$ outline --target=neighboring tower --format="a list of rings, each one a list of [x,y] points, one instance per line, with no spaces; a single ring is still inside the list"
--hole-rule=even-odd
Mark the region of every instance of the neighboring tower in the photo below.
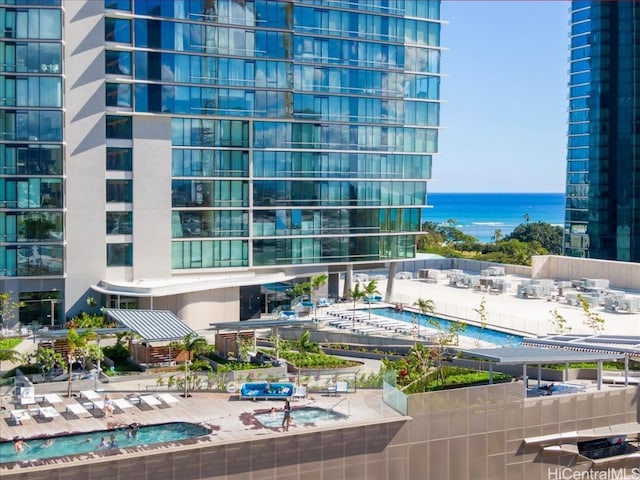
[[[638,36],[640,29],[640,2],[595,2],[573,1],[572,5],[571,24],[570,88],[565,237],[565,255],[640,263],[640,79],[635,75],[640,65],[640,44]]]

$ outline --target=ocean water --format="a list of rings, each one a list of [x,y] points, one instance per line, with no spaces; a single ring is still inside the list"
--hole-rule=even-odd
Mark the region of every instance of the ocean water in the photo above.
[[[427,197],[428,208],[423,209],[423,221],[429,221],[441,224],[446,223],[451,219],[455,220],[455,227],[465,233],[473,236],[482,242],[489,242],[497,229],[505,236],[511,233],[515,227],[526,222],[526,216],[530,222],[543,222],[559,226],[564,226],[564,208],[565,198],[564,193],[429,193]]]

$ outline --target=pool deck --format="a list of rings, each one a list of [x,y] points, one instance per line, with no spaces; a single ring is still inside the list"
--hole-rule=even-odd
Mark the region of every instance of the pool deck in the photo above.
[[[405,306],[416,311],[415,302],[419,299],[430,299],[434,302],[437,314],[447,317],[464,319],[476,324],[481,323],[478,311],[484,298],[487,325],[515,333],[531,336],[553,334],[553,328],[551,311],[556,310],[564,318],[574,334],[591,334],[595,333],[585,324],[585,313],[581,306],[570,305],[558,298],[553,301],[543,298],[519,298],[516,294],[518,284],[528,278],[509,275],[502,277],[509,286],[508,291],[500,294],[476,289],[450,286],[446,278],[434,283],[427,282],[416,279],[394,279],[390,303],[401,303]],[[615,335],[631,335],[640,336],[640,313],[620,313],[607,311],[601,307],[591,309],[605,320],[603,333]],[[324,315],[329,311],[353,309],[353,301],[318,309],[318,315]],[[378,280],[378,292],[386,292],[388,279]],[[356,307],[368,312],[368,304],[359,301]],[[373,303],[371,311],[375,314],[375,308],[389,305]],[[639,292],[629,292],[631,296],[639,296]]]
[[[209,442],[213,445],[240,442],[267,436],[295,435],[311,429],[317,430],[400,421],[406,418],[382,402],[382,390],[360,390],[337,396],[330,396],[322,394],[309,394],[306,399],[299,399],[291,402],[293,423],[287,432],[262,426],[253,419],[253,413],[270,411],[273,407],[280,411],[284,405],[284,400],[240,400],[239,393],[192,392],[186,399],[179,392],[171,392],[179,401],[171,406],[162,405],[151,408],[142,402],[123,412],[119,410],[108,418],[100,409],[89,410],[89,415],[76,416],[65,412],[65,405],[82,402],[79,396],[67,399],[66,392],[60,391],[61,385],[41,384],[36,387],[36,395],[55,391],[64,401],[54,406],[61,415],[52,419],[42,419],[38,416],[34,416],[22,425],[16,425],[10,414],[14,407],[8,404],[8,397],[3,397],[3,405],[8,405],[10,410],[0,416],[0,436],[3,441],[19,437],[26,439],[68,433],[87,433],[121,427],[136,422],[142,425],[176,422],[186,422],[205,425],[212,429],[212,434],[198,442]],[[103,385],[106,389],[101,394],[108,393],[112,399],[123,398],[140,394],[166,393],[166,390],[156,392],[154,379],[149,377],[132,381],[116,381]],[[349,416],[347,418],[313,425],[295,425],[295,409],[308,406],[330,409]],[[93,388],[93,380],[74,382],[74,393]],[[23,469],[8,464],[0,467],[0,475]],[[57,461],[49,459],[42,467],[26,463],[21,467],[43,468]],[[69,463],[69,457],[64,457],[60,462]],[[165,448],[180,448],[174,444]],[[123,452],[134,456],[136,452]],[[84,454],[83,461],[88,460]],[[275,415],[283,415],[278,411]]]

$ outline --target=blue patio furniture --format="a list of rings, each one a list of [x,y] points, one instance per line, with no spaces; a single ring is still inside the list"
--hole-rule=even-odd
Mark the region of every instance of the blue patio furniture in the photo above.
[[[250,382],[241,384],[240,393],[240,399],[250,399],[254,400],[261,399],[286,399],[292,397],[294,390],[294,384],[287,382]]]

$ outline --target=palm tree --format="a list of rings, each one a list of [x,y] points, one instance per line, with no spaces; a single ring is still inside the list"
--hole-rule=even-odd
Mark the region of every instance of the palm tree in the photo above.
[[[379,283],[375,280],[370,280],[365,286],[363,291],[364,295],[364,298],[368,300],[369,323],[371,320],[371,309],[372,297],[376,294],[381,294],[377,289]]]
[[[184,397],[188,398],[188,384],[189,374],[188,369],[189,363],[192,359],[194,353],[200,354],[206,352],[209,348],[208,342],[204,337],[200,337],[194,332],[189,332],[179,342],[172,342],[172,347],[175,347],[177,350],[185,353],[185,358],[184,362],[185,366]]]
[[[314,311],[317,304],[317,298],[315,298],[317,291],[321,288],[327,283],[328,279],[328,274],[322,274],[312,277],[309,283],[310,283],[311,291],[313,292],[311,300],[314,302]]]
[[[92,330],[87,330],[79,334],[75,328],[70,328],[67,334],[66,340],[69,350],[67,357],[68,369],[68,389],[67,394],[70,399],[72,395],[72,375],[73,377],[72,367],[74,359],[74,355],[76,351],[84,349],[90,340],[94,339],[96,335]]]
[[[503,237],[503,233],[502,233],[501,229],[496,229],[493,234],[492,236],[492,240],[496,243],[500,241]]]
[[[416,306],[423,315],[432,315],[436,313],[434,300],[428,299],[418,298],[418,300],[412,305]],[[419,327],[421,323],[417,322],[417,329],[418,338],[420,335],[420,331]]]
[[[352,330],[355,330],[355,322],[356,302],[364,298],[365,294],[364,290],[360,289],[360,284],[358,281],[353,288],[349,291],[349,295],[353,301],[354,305],[353,305],[352,328]]]

